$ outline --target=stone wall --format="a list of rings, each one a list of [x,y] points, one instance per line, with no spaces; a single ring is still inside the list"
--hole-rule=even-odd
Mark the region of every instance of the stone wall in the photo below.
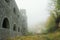
[[[22,23],[20,19],[22,18],[20,14],[19,10],[16,4],[15,0],[0,0],[0,40],[4,38],[17,36],[18,35],[22,35],[21,28],[22,28],[21,23]]]

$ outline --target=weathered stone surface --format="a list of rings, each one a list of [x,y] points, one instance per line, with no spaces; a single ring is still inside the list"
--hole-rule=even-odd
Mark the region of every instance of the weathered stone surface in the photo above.
[[[15,2],[15,0],[0,0],[0,40],[8,37],[13,37],[18,35],[22,35],[22,34],[21,30],[22,32],[21,27],[22,29],[21,23],[22,23],[20,19],[22,18],[20,14],[19,10]],[[18,30],[19,28],[19,32]]]

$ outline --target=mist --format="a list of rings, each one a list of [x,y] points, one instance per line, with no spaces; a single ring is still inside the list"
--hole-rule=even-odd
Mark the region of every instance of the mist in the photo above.
[[[48,9],[48,0],[15,0],[18,6],[19,9],[26,9],[26,15],[27,15],[28,30],[30,30],[31,31],[34,32],[34,30],[38,30],[39,32],[41,32],[41,29],[44,29],[45,30],[45,28],[44,25],[47,19],[50,15],[47,10]],[[43,25],[40,25],[43,24]],[[39,29],[39,28],[41,28]],[[37,25],[37,26],[36,26]],[[40,30],[40,31],[39,30]],[[37,32],[37,31],[36,31]]]

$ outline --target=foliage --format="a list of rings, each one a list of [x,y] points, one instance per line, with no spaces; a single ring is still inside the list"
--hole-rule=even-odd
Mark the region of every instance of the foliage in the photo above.
[[[21,36],[21,37],[15,37],[16,38],[10,39],[10,40],[60,40],[60,32],[58,32],[57,31],[53,33],[50,33],[45,35],[35,35],[33,36],[32,34],[31,36]],[[9,40],[9,39],[8,40]]]
[[[53,9],[48,10],[50,11],[50,16],[47,20],[46,24],[47,32],[54,32],[55,31],[57,27],[56,24],[56,20],[60,20],[58,19],[60,16],[60,0],[50,0],[53,2],[52,5],[53,3],[55,8]],[[52,6],[51,4],[50,6]]]
[[[27,35],[33,35],[33,33],[31,32],[27,32]]]
[[[48,19],[46,23],[47,32],[53,32],[55,29],[56,23],[55,25],[55,20],[52,14]]]

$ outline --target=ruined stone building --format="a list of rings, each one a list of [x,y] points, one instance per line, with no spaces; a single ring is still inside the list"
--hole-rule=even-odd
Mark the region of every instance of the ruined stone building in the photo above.
[[[3,39],[8,37],[20,36],[20,35],[24,35],[26,29],[25,27],[27,27],[26,21],[27,19],[24,19],[25,16],[26,16],[26,11],[25,14],[22,14],[21,11],[19,11],[18,7],[17,7],[15,0],[0,0],[0,40],[4,39]],[[25,16],[22,15],[25,15]],[[24,27],[24,26],[26,26]],[[23,20],[22,20],[23,19]],[[23,32],[22,32],[23,31]]]
[[[27,21],[26,10],[24,9],[20,9],[21,16],[22,18],[21,19],[21,23],[22,29],[21,27],[22,30],[22,34],[25,34],[26,36],[27,28]]]

